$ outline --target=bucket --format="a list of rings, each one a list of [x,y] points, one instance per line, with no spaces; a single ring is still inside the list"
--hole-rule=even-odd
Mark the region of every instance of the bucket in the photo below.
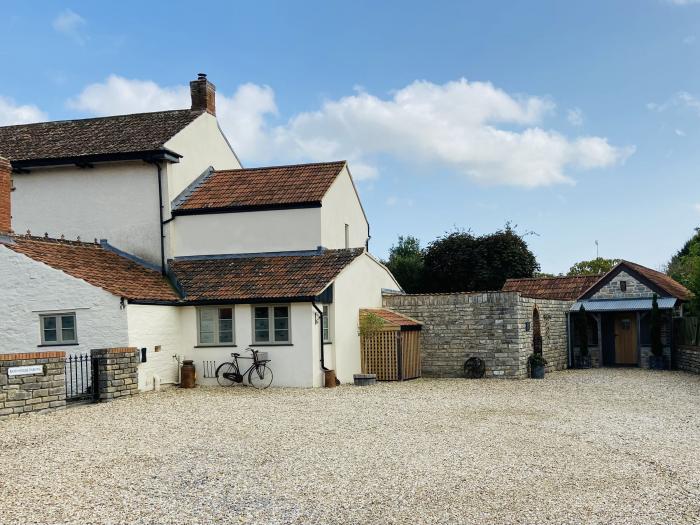
[[[184,360],[181,369],[181,380],[180,384],[181,388],[194,388],[196,376],[195,371],[195,367],[192,360]]]

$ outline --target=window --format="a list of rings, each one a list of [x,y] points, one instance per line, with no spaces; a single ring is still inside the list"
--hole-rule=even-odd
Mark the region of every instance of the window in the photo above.
[[[259,306],[254,306],[253,327],[253,344],[283,344],[291,342],[290,331],[290,307],[287,305],[263,305]]]
[[[76,316],[74,312],[72,313],[64,313],[40,316],[41,332],[41,341],[42,345],[50,345],[77,344],[77,337]]]
[[[592,315],[587,315],[587,338],[589,346],[598,346],[599,342],[598,335],[598,324],[596,319]],[[578,346],[578,342],[580,339],[579,332],[576,320],[574,320],[573,325],[574,336],[575,346]]]
[[[347,250],[350,246],[350,228],[349,224],[345,224],[345,228],[344,232],[345,238],[345,247]]]
[[[330,309],[329,305],[324,305],[322,309],[323,315],[323,320],[322,318],[323,326],[323,342],[331,342],[329,321],[330,319]]]
[[[234,309],[231,305],[224,307],[207,307],[198,309],[198,345],[203,346],[232,346],[234,343]]]
[[[621,280],[620,283],[620,289],[622,292],[626,292],[627,290],[627,281],[623,280]]]

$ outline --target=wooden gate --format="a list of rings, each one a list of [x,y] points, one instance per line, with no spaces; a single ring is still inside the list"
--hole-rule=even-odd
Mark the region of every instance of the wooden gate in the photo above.
[[[399,381],[421,377],[420,322],[387,309],[361,310],[360,317],[367,315],[375,315],[384,321],[381,327],[369,333],[361,333],[361,363],[362,373],[376,374],[378,381]]]

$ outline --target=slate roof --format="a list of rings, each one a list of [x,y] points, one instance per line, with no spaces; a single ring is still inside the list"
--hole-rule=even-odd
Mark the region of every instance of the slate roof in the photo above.
[[[0,127],[0,154],[13,162],[32,161],[47,159],[58,159],[113,154],[148,152],[163,149],[166,142],[203,113],[203,111],[181,110],[166,111],[83,119],[48,122]]]
[[[502,291],[515,291],[520,292],[522,296],[536,299],[575,300],[601,279],[602,275],[595,275],[591,276],[571,276],[532,278],[512,279],[508,279],[502,288]]]
[[[345,160],[335,162],[251,168],[217,171],[213,171],[193,183],[175,202],[174,214],[182,214],[195,212],[276,206],[310,204],[320,204],[321,200],[345,165]]]
[[[184,300],[190,302],[240,302],[262,300],[275,300],[309,298],[319,295],[342,270],[363,253],[364,249],[327,250],[311,254],[232,256],[192,259],[175,259],[170,266],[171,272],[184,294]]]
[[[373,309],[361,309],[360,314],[361,316],[371,313],[376,315],[385,321],[389,326],[406,327],[412,327],[417,328],[422,327],[422,323],[414,319],[387,308],[375,308]]]
[[[99,244],[26,236],[11,236],[11,242],[1,244],[11,250],[31,258],[120,297],[131,300],[150,301],[176,301],[180,299],[166,278],[159,272],[146,267],[118,254],[103,248]]]

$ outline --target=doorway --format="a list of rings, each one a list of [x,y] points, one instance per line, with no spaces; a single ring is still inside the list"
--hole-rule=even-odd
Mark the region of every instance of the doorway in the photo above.
[[[637,330],[637,320],[636,313],[632,312],[625,312],[616,314],[615,319],[615,364],[620,365],[638,365],[637,346],[638,337]]]

